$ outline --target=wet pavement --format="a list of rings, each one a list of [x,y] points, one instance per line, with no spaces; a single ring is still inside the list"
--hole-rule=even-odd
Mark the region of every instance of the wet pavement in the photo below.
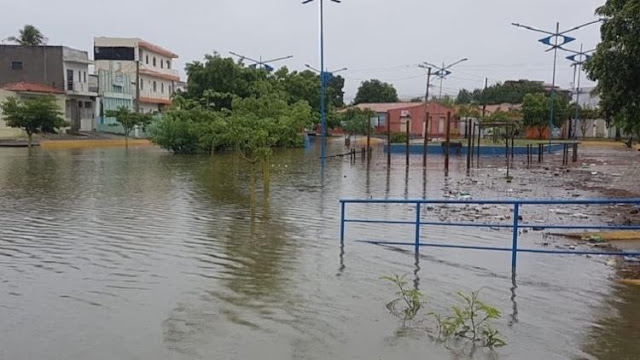
[[[270,191],[259,185],[252,193],[246,163],[234,156],[175,156],[151,147],[128,149],[31,150],[1,149],[0,161],[0,359],[386,359],[427,358],[572,359],[637,359],[640,349],[640,289],[614,283],[621,271],[607,264],[611,257],[520,255],[517,276],[511,277],[510,254],[451,249],[424,249],[417,259],[411,250],[357,243],[357,239],[411,240],[413,227],[350,224],[344,249],[338,243],[340,197],[513,199],[518,198],[586,198],[637,194],[638,156],[619,149],[583,149],[579,164],[563,170],[560,156],[545,157],[546,163],[527,170],[518,157],[511,184],[505,181],[504,158],[482,158],[482,167],[466,174],[464,158],[452,157],[450,177],[444,177],[442,158],[431,156],[427,173],[422,172],[420,155],[412,157],[408,171],[402,155],[394,155],[391,169],[386,169],[386,157],[377,150],[371,163],[339,157],[328,161],[322,178],[316,149],[278,152],[272,161]],[[379,276],[404,273],[427,296],[429,308],[440,310],[449,307],[456,292],[481,289],[481,297],[504,313],[497,325],[509,344],[495,352],[483,351],[464,356],[415,332],[407,332],[383,306],[396,292]],[[548,208],[526,206],[521,213],[525,222],[615,223],[636,220],[628,206],[604,207],[573,206]],[[510,230],[425,227],[422,241],[447,241],[469,245],[510,246]],[[509,222],[511,211],[503,206],[432,206],[423,219]],[[401,205],[350,207],[349,216],[406,220],[415,217],[414,210]],[[548,235],[547,230],[523,233],[520,242],[524,247],[592,248],[590,244]]]

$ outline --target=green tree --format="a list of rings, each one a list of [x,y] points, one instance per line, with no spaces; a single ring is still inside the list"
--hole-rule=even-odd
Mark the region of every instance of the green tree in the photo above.
[[[399,101],[396,89],[392,85],[373,78],[372,80],[362,82],[358,90],[353,104],[368,103],[390,103]]]
[[[455,100],[456,104],[468,104],[472,102],[473,98],[473,94],[469,91],[465,89],[461,89],[458,94]]]
[[[465,89],[460,90],[456,99],[456,103],[460,104],[473,103],[492,105],[506,103],[517,104],[522,103],[526,94],[533,93],[544,93],[545,89],[542,82],[526,80],[510,80],[503,83],[498,83],[490,86],[485,89],[476,89],[471,92]]]
[[[14,97],[10,97],[0,105],[7,126],[22,129],[27,133],[28,139],[28,147],[32,148],[32,135],[45,129],[59,129],[68,125],[61,116],[60,110],[53,96],[39,96],[37,97],[20,100]]]
[[[538,131],[540,140],[542,139],[544,132],[548,127],[551,101],[550,98],[543,93],[526,94],[523,100],[522,114],[523,116],[523,124],[528,127],[535,127]],[[554,96],[554,116],[552,121],[553,127],[561,127],[570,115],[569,102],[565,96]]]
[[[344,131],[350,135],[365,135],[371,126],[371,119],[374,115],[373,111],[366,109],[362,109],[355,107],[347,109],[344,113],[341,114],[342,120],[342,127]]]
[[[26,25],[21,29],[19,31],[19,36],[10,36],[7,40],[16,42],[20,45],[25,46],[36,46],[43,45],[46,40],[42,33],[35,26],[31,25]]]
[[[600,106],[605,119],[612,119],[614,124],[621,127],[627,132],[640,137],[640,80],[640,40],[640,0],[608,0],[605,4],[597,9],[595,13],[605,19],[601,27],[601,40],[593,57],[587,61],[585,68],[590,79],[598,82],[595,91],[600,95]]]
[[[122,126],[125,138],[125,145],[128,149],[128,139],[131,133],[135,127],[140,127],[144,129],[151,123],[152,119],[151,114],[145,114],[132,112],[129,108],[125,107],[121,107],[116,110],[108,110],[104,113],[108,117],[113,117],[117,120],[115,121]]]

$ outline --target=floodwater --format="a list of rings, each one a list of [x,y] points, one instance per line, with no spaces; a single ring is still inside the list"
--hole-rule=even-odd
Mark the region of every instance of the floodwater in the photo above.
[[[515,182],[507,184],[497,161],[466,176],[464,159],[454,157],[449,178],[444,177],[441,158],[432,156],[425,184],[420,157],[414,157],[407,172],[402,155],[394,155],[391,171],[378,149],[371,163],[340,158],[329,159],[322,177],[316,149],[283,151],[274,157],[268,193],[259,182],[252,196],[247,165],[233,156],[175,156],[153,147],[122,149],[48,150],[0,149],[0,359],[428,359],[640,359],[640,290],[613,283],[614,269],[604,265],[608,258],[520,254],[517,276],[511,277],[509,253],[424,248],[416,259],[411,248],[382,247],[355,241],[365,239],[412,241],[413,227],[404,225],[348,225],[344,250],[339,246],[339,199],[343,197],[404,198],[440,198],[468,192],[475,198],[552,197],[567,198],[597,196],[571,186],[563,176],[549,176],[529,170],[514,170]],[[406,274],[408,281],[426,294],[429,308],[441,312],[453,304],[456,292],[481,289],[481,298],[501,310],[503,318],[495,323],[509,345],[494,352],[483,350],[470,354],[440,345],[417,331],[407,331],[384,307],[397,290],[380,279],[381,275]],[[486,229],[423,227],[423,241],[510,246],[510,231]],[[509,222],[509,208],[435,208],[425,211],[423,219],[465,219],[475,215],[478,221]],[[591,223],[606,219],[604,209],[568,208],[568,212],[589,215],[587,219],[549,213],[548,209],[524,208],[524,220]],[[353,218],[415,219],[412,207],[349,205],[346,213]],[[519,241],[526,247],[565,246],[568,241],[544,236],[544,232],[528,232]]]

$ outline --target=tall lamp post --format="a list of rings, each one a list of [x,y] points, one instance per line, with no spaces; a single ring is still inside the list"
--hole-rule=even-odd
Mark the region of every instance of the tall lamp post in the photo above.
[[[439,100],[442,100],[442,91],[443,81],[446,77],[453,73],[449,69],[458,64],[464,62],[468,60],[468,58],[464,58],[445,66],[444,61],[441,66],[439,66],[428,62],[424,62],[420,67],[429,69],[434,68],[437,70],[432,74],[440,79]],[[436,113],[437,117],[436,130],[440,128],[439,126],[440,122],[440,117],[441,113]],[[429,101],[426,98],[425,101]],[[427,89],[428,92],[428,86]],[[437,108],[440,109],[440,107]]]
[[[322,164],[324,165],[326,154],[326,107],[325,103],[326,89],[326,84],[324,60],[324,0],[319,0],[320,8],[320,79],[321,83],[320,106],[321,134],[321,156]],[[307,4],[316,0],[304,0],[301,4]],[[337,3],[341,3],[341,0],[328,0]]]
[[[555,32],[539,29],[529,26],[516,23],[512,23],[513,26],[549,35],[547,37],[537,40],[540,42],[551,47],[546,50],[546,52],[554,50],[553,71],[551,93],[550,115],[549,120],[549,152],[551,152],[551,147],[553,135],[553,121],[554,117],[555,95],[556,66],[557,64],[557,49],[566,44],[575,40],[575,38],[567,36],[566,34],[587,26],[602,21],[598,19],[560,32],[560,25],[557,21]]]
[[[443,81],[446,77],[453,73],[449,69],[458,64],[464,62],[468,60],[468,58],[464,58],[462,59],[448,65],[446,65],[443,61],[442,66],[435,65],[428,62],[423,62],[423,65],[420,67],[426,68],[431,67],[437,70],[432,74],[440,79],[440,84],[439,99],[442,99],[442,89]]]
[[[590,53],[596,50],[583,51],[583,46],[581,43],[580,51],[575,51],[561,47],[559,48],[563,50],[572,53],[572,55],[567,56],[566,59],[570,60],[574,69],[575,74],[574,79],[575,86],[576,92],[576,99],[573,130],[573,134],[569,134],[575,139],[577,139],[577,127],[579,119],[579,109],[580,87],[581,74],[582,70],[582,65],[591,57]]]
[[[229,53],[237,57],[241,60],[248,60],[254,63],[249,67],[255,67],[266,70],[268,73],[274,70],[272,66],[268,65],[271,63],[293,58],[293,55],[267,60],[263,60],[261,55],[259,61],[246,56],[230,51]]]

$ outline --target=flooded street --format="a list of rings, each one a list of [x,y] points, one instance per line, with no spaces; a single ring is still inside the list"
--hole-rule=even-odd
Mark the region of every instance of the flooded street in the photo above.
[[[265,191],[260,180],[252,197],[247,164],[235,156],[175,156],[151,146],[128,149],[27,150],[0,149],[0,359],[369,359],[638,359],[640,355],[640,289],[614,283],[615,269],[605,265],[609,257],[519,254],[517,277],[511,277],[510,253],[424,248],[417,260],[412,250],[363,244],[355,240],[411,241],[414,227],[374,224],[349,224],[343,252],[339,242],[340,198],[458,198],[467,193],[475,199],[546,198],[587,198],[609,196],[603,189],[614,182],[606,174],[590,175],[601,163],[580,175],[538,168],[512,170],[513,183],[505,182],[501,159],[490,159],[467,177],[465,158],[453,156],[449,178],[444,176],[441,156],[431,156],[425,185],[421,156],[413,156],[411,168],[406,171],[403,155],[394,155],[391,171],[386,168],[386,158],[378,148],[371,163],[340,158],[329,159],[322,179],[316,149],[277,152],[272,161],[270,189]],[[509,345],[494,352],[482,350],[471,356],[456,353],[418,333],[403,330],[401,324],[383,305],[394,297],[395,288],[380,279],[381,275],[407,274],[407,279],[425,293],[429,309],[444,310],[452,305],[457,291],[481,290],[481,298],[501,311],[504,317],[495,323]],[[628,208],[571,206],[552,213],[548,207],[525,207],[521,213],[526,222],[600,224],[627,212]],[[449,241],[465,245],[510,246],[511,236],[509,229],[423,227],[423,241]],[[470,219],[481,222],[509,222],[510,208],[495,206],[477,209],[435,206],[424,214],[425,219]],[[350,206],[349,217],[408,220],[416,217],[412,208],[405,206]],[[523,234],[519,242],[525,247],[568,246],[573,241],[545,236],[546,232],[532,231]],[[560,165],[559,156],[549,156],[549,163]],[[589,181],[599,181],[600,185],[586,186]]]

